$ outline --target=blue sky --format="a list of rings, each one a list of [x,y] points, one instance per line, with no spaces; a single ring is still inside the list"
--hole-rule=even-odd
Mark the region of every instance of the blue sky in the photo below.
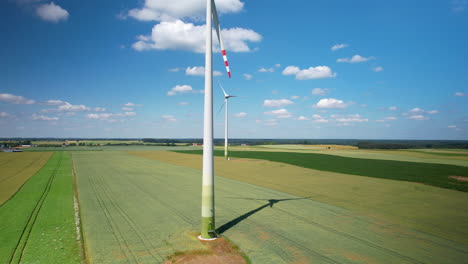
[[[221,55],[218,51],[214,53],[214,68],[218,73],[214,79],[215,137],[223,137],[224,115],[216,113],[223,103],[222,93],[217,84],[221,83],[229,93],[241,96],[230,100],[230,136],[236,138],[346,138],[371,139],[468,139],[468,1],[413,1],[347,0],[290,1],[216,0],[225,44],[233,78],[227,78]],[[204,0],[72,1],[8,0],[0,2],[0,137],[74,137],[177,138],[202,137],[203,118],[204,60]]]

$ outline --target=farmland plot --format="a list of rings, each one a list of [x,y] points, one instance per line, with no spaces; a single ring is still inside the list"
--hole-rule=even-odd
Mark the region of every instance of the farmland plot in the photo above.
[[[295,195],[223,177],[216,177],[217,231],[228,237],[244,251],[254,263],[459,263],[468,257],[468,251],[465,244],[407,227],[398,223],[318,201],[316,197]],[[162,263],[166,257],[177,251],[195,250],[203,248],[194,237],[199,228],[200,208],[201,171],[117,152],[108,153],[100,152],[81,153],[73,153],[76,167],[86,249],[92,263]]]
[[[79,249],[76,239],[73,204],[73,180],[71,172],[71,160],[68,153],[57,153],[52,156],[45,166],[29,179],[17,193],[8,201],[0,207],[0,263],[80,263],[80,256]]]
[[[53,152],[29,153],[8,153],[0,152],[0,205],[1,205],[17,192],[25,182],[41,168],[49,159]]]

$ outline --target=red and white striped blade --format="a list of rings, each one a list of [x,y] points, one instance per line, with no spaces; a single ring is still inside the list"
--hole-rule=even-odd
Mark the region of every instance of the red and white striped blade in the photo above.
[[[218,38],[221,51],[226,69],[229,78],[231,78],[231,74],[227,57],[226,50],[225,51],[223,40],[222,42],[221,30],[217,13],[215,2],[216,1],[212,0],[212,14],[215,25],[214,24]]]

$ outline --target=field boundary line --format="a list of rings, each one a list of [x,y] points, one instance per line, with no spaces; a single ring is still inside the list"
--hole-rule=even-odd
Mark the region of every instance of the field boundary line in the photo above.
[[[41,168],[40,168],[31,176],[25,181],[19,187],[14,194],[13,194],[6,200],[1,204],[0,203],[0,208],[14,197],[23,187],[29,180],[33,177],[49,162],[53,155],[53,153],[42,166]]]
[[[10,264],[15,263],[21,263],[22,258],[25,252],[29,238],[43,205],[47,197],[58,170],[61,166],[63,155],[61,154],[58,159],[57,163],[47,182],[43,192],[39,198],[29,217],[18,241],[13,252],[9,261]],[[17,262],[14,261],[18,258]],[[21,249],[21,252],[17,251]],[[19,257],[15,257],[18,255],[19,253]]]
[[[74,194],[73,195],[74,205],[75,227],[76,227],[77,239],[78,246],[80,250],[80,262],[83,264],[91,264],[88,259],[87,257],[86,246],[85,247],[86,242],[84,238],[81,217],[81,212],[79,204],[79,194],[78,190],[76,173],[74,161],[72,152],[70,152],[71,161],[72,165],[73,189]]]

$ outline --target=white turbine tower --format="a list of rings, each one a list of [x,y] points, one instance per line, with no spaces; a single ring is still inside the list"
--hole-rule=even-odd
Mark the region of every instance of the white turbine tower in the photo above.
[[[212,67],[212,19],[213,19],[220,46],[227,72],[229,77],[231,76],[224,46],[221,36],[221,30],[214,0],[207,0],[206,21],[206,41],[205,64],[205,86],[204,109],[204,127],[203,150],[203,169],[202,192],[202,199],[201,212],[202,218],[200,239],[207,240],[216,239],[217,235],[215,231],[215,218],[214,195],[214,185],[213,130],[213,100],[212,77],[213,70]]]
[[[225,144],[224,155],[226,160],[228,160],[228,123],[229,125],[228,118],[228,104],[229,98],[234,97],[238,97],[236,96],[230,95],[226,93],[226,92],[220,84],[220,86],[223,92],[224,96],[225,114]]]

